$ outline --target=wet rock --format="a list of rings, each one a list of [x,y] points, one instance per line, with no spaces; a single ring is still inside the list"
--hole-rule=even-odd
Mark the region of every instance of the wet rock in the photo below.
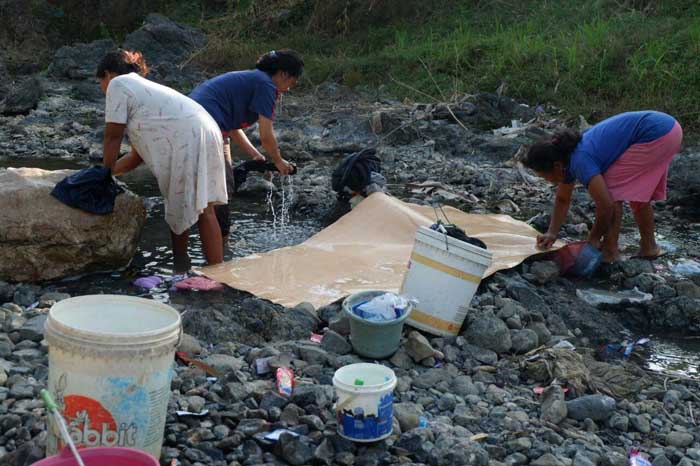
[[[240,194],[252,194],[261,193],[276,192],[277,188],[273,183],[261,177],[257,176],[249,176],[243,184],[238,188],[237,193]]]
[[[55,184],[74,171],[64,170],[51,172],[32,168],[0,169],[0,222],[5,232],[0,243],[0,279],[16,281],[35,281],[52,279],[75,274],[122,267],[130,261],[137,248],[139,238],[145,219],[145,211],[142,201],[130,192],[119,195],[116,200],[114,213],[110,215],[91,215],[65,205],[49,195]]]
[[[24,80],[9,89],[4,99],[0,101],[0,112],[4,115],[15,115],[26,114],[37,107],[40,100],[44,96],[43,88],[40,81],[35,76]]]
[[[530,273],[534,275],[536,279],[539,284],[545,284],[558,278],[559,274],[559,267],[555,262],[551,261],[539,261],[533,263],[530,268]]]
[[[614,399],[605,395],[586,395],[567,402],[568,417],[578,420],[583,420],[587,418],[594,420],[606,420],[616,408],[616,403]]]
[[[546,389],[542,395],[541,415],[540,415],[543,420],[557,424],[561,422],[567,417],[568,411],[564,392],[561,386],[557,385],[552,385]]]
[[[681,448],[685,448],[691,445],[694,439],[692,434],[685,432],[674,431],[666,435],[665,440],[666,445]]]
[[[321,343],[321,347],[327,351],[337,354],[343,355],[352,352],[352,347],[348,341],[341,335],[331,330],[325,334]]]
[[[521,354],[526,353],[538,346],[538,335],[533,330],[527,329],[521,330],[513,330],[511,334],[512,350],[517,354]]]
[[[473,344],[493,351],[497,353],[508,351],[512,346],[510,331],[504,322],[489,311],[484,311],[470,318],[470,323],[468,328],[464,335],[467,340]]]
[[[435,355],[436,351],[430,344],[426,337],[414,330],[410,332],[406,341],[404,347],[408,355],[417,363],[425,359]]]
[[[96,41],[88,44],[83,43],[72,46],[64,46],[58,49],[50,66],[48,71],[50,75],[57,77],[76,79],[91,79],[95,77],[96,68],[106,53],[114,49],[115,45],[110,39]]]

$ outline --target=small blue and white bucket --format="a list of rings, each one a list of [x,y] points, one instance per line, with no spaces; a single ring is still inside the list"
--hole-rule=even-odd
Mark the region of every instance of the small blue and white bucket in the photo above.
[[[333,383],[338,399],[335,406],[338,424],[338,435],[355,442],[374,442],[382,440],[391,435],[393,424],[393,391],[397,382],[394,372],[390,369],[379,364],[363,363],[346,365],[336,371],[333,378]]]

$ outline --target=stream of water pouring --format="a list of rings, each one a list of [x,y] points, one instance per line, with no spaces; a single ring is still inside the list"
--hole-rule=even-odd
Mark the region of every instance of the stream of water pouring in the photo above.
[[[294,198],[294,184],[292,176],[282,176],[280,179],[280,191],[281,203],[278,211],[275,207],[274,193],[272,189],[268,190],[266,197],[266,201],[268,208],[272,215],[273,237],[277,239],[278,230],[283,236],[289,227],[291,222],[291,208]]]

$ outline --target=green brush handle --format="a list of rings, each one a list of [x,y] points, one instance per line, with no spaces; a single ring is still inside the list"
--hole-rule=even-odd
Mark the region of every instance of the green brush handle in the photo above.
[[[51,411],[58,410],[58,407],[51,395],[49,391],[43,388],[40,392],[41,397],[47,408],[47,409]]]

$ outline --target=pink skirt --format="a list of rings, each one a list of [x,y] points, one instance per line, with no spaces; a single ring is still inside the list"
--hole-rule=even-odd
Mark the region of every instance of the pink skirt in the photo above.
[[[645,203],[655,200],[666,200],[668,170],[673,157],[680,150],[683,136],[681,125],[677,121],[671,131],[665,135],[651,142],[632,145],[613,163],[603,175],[607,187],[614,201],[641,202]]]

